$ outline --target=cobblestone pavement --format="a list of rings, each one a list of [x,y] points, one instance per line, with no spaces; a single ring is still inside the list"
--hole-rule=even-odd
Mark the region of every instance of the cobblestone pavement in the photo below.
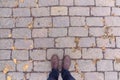
[[[120,80],[120,23],[120,0],[0,0],[0,80],[46,80],[51,69],[50,59],[53,54],[57,54],[60,57],[61,61],[64,55],[69,55],[72,59],[72,63],[70,69],[73,76],[78,80]],[[62,80],[60,76],[60,80]]]

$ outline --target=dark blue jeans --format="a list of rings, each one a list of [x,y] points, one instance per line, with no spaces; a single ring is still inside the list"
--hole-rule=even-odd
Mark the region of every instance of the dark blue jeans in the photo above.
[[[61,74],[61,75],[63,79],[64,80],[75,80],[72,76],[68,70],[62,69]],[[55,69],[51,69],[53,70],[51,71],[47,80],[58,80],[59,72],[59,71]]]

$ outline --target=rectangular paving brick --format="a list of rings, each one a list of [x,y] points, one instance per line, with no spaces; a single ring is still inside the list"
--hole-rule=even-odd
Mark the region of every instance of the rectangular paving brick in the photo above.
[[[82,58],[85,59],[102,59],[103,58],[103,54],[101,49],[95,48],[88,48],[90,49],[83,48],[82,51]]]
[[[113,64],[112,60],[101,60],[97,62],[97,70],[100,71],[113,71]]]
[[[8,38],[9,36],[10,33],[11,35],[11,30],[9,29],[0,29],[0,38]]]
[[[0,60],[9,59],[10,59],[11,55],[11,51],[9,50],[0,50],[0,54],[1,52],[0,56]]]
[[[65,55],[69,55],[72,59],[80,59],[82,55],[81,52],[81,50],[77,50],[77,48],[74,52],[73,49],[65,49]]]
[[[70,17],[70,22],[71,26],[84,26],[85,24],[85,17]]]
[[[36,4],[37,6],[36,0],[24,0],[24,2],[22,2],[19,0],[19,7],[36,7]]]
[[[79,67],[81,71],[95,71],[96,69],[95,64],[92,64],[94,63],[90,60],[79,60],[77,61],[79,66]]]
[[[34,39],[34,44],[35,48],[45,48],[54,47],[54,39],[52,38],[38,38]]]
[[[59,56],[60,59],[64,58],[63,57],[64,51],[61,49],[47,49],[47,59],[50,60],[52,56],[53,54],[54,56],[54,54]]]
[[[13,16],[16,17],[21,17],[30,16],[30,9],[28,8],[14,8],[13,11]]]
[[[17,65],[17,71],[24,71],[28,72],[32,71],[33,67],[33,63],[30,61],[19,61],[19,63]],[[29,67],[26,67],[27,66]]]
[[[69,36],[88,36],[88,29],[87,29],[83,27],[70,27],[69,30],[69,34],[68,32]]]
[[[91,9],[91,15],[96,16],[110,16],[110,8],[108,7],[94,7],[92,8]]]
[[[87,18],[86,19],[87,25],[90,26],[103,26],[103,18],[99,17],[89,17]]]
[[[118,76],[117,72],[105,72],[105,80],[110,80],[110,79],[114,80],[118,80]]]
[[[103,73],[95,72],[87,72],[89,73],[85,73],[85,80],[91,80],[95,79],[96,80],[100,80],[98,79],[104,80],[104,74]]]
[[[28,60],[29,56],[28,51],[26,50],[16,50],[12,51],[12,59],[21,60]]]
[[[111,40],[111,41],[108,39],[98,38],[96,39],[97,43],[97,47],[115,47],[115,41]]]
[[[52,37],[56,37],[67,36],[67,28],[50,28],[48,34],[49,32],[49,36]]]
[[[34,23],[34,27],[52,27],[52,19],[50,17],[46,17],[44,18],[35,18]]]
[[[120,17],[105,17],[105,22],[107,26],[119,26],[120,24]]]
[[[92,27],[90,28],[89,29],[89,35],[94,36],[103,36],[104,34],[104,28],[94,27],[95,28]]]
[[[11,17],[12,15],[12,9],[8,8],[0,8],[0,17]]]
[[[42,1],[44,0],[39,0],[39,6],[53,6],[58,5],[58,0],[48,0],[50,1],[46,0]]]
[[[13,29],[12,34],[13,38],[31,38],[31,30],[26,28],[15,28],[17,29]]]
[[[53,17],[53,27],[68,27],[69,25],[69,17]]]
[[[33,29],[32,32],[32,37],[47,37],[48,34],[46,33],[48,32],[47,29]]]
[[[90,6],[94,5],[94,0],[75,0],[75,5],[84,6]]]
[[[90,11],[89,7],[70,7],[69,10],[69,15],[74,16],[89,16],[90,14],[89,13],[89,9]]]
[[[72,6],[73,4],[73,0],[60,0],[60,5],[68,6]]]
[[[33,22],[32,20],[34,19],[30,17],[31,18],[16,18],[16,22],[15,20],[16,24],[16,27],[28,27],[29,24]]]
[[[33,43],[33,41],[31,40],[18,39],[16,39],[15,42],[15,47],[18,49],[32,49]]]
[[[13,45],[13,40],[11,39],[0,39],[0,49],[11,49]]]
[[[114,7],[113,6],[111,14],[115,16],[119,16],[120,14],[120,8]]]
[[[13,79],[17,80],[21,79],[20,80],[24,79],[24,75],[26,75],[22,72],[10,72],[6,75],[9,76]]]
[[[37,50],[31,50],[30,53],[30,58],[33,60],[46,60],[46,51],[45,50],[41,50],[35,49]]]
[[[51,15],[57,16],[58,15],[67,15],[68,14],[68,10],[67,7],[51,7]]]
[[[79,44],[77,44],[81,47],[93,47],[91,46],[96,45],[95,40],[95,38],[93,37],[89,37],[87,38],[80,38]]]
[[[0,79],[5,80],[6,80],[6,75],[2,72],[0,72]]]
[[[15,0],[0,0],[0,7],[16,7],[17,5],[17,1]]]
[[[11,18],[0,18],[0,28],[11,28],[15,27],[15,19]]]
[[[41,62],[36,62],[38,61],[34,62],[34,71],[36,71],[47,72],[51,70],[51,66],[49,61]]]
[[[62,38],[58,38],[54,41],[56,41],[56,47],[75,47],[75,45],[74,38],[70,37],[64,37]]]
[[[114,70],[116,71],[120,71],[120,66],[119,68],[120,64],[119,62],[118,64],[115,60],[114,62]]]
[[[120,47],[120,37],[116,37],[116,45],[119,49]]]
[[[33,8],[31,9],[32,13],[32,16],[37,17],[45,16],[49,16],[50,14],[50,8],[46,7],[42,7],[40,8]]]
[[[115,5],[115,1],[113,0],[104,0],[106,1],[102,0],[96,0],[96,6],[114,6]]]

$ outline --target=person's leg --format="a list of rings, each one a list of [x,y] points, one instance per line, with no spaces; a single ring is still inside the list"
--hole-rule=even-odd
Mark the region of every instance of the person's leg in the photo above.
[[[71,60],[69,56],[66,55],[63,60],[62,71],[61,72],[63,80],[75,80],[72,76],[69,71],[68,71],[71,64]]]
[[[59,64],[59,59],[57,55],[53,55],[51,59],[51,63],[52,71],[51,71],[47,80],[58,80],[59,72],[58,68]]]

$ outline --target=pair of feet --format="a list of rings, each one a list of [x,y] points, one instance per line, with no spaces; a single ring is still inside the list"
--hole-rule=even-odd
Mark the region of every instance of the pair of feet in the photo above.
[[[59,67],[59,57],[57,55],[53,55],[51,58],[51,65],[52,69],[58,69]],[[68,70],[71,64],[71,60],[69,56],[67,55],[65,55],[63,59],[62,66],[62,68]]]

